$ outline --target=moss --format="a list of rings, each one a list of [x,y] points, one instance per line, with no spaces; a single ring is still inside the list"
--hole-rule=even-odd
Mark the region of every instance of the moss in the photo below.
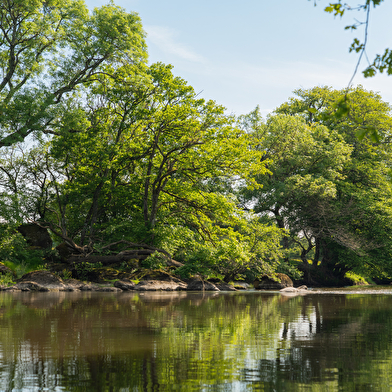
[[[367,278],[357,274],[352,271],[347,271],[344,277],[353,283],[351,284],[353,285],[368,285],[369,283]]]

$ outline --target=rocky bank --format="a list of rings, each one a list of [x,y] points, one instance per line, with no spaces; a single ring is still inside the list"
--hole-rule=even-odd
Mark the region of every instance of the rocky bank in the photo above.
[[[241,282],[234,285],[221,282],[210,282],[197,277],[187,280],[182,280],[164,271],[152,271],[140,276],[140,278],[135,280],[129,279],[120,279],[110,282],[101,283],[85,282],[74,279],[70,279],[64,280],[54,273],[44,270],[30,272],[21,277],[15,285],[8,287],[0,286],[0,291],[32,291],[37,292],[60,291],[86,291],[109,292],[134,291],[230,291],[245,290],[251,287]],[[294,290],[292,282],[284,278],[285,284],[277,282],[275,286],[270,281],[267,286],[269,290],[290,289]]]

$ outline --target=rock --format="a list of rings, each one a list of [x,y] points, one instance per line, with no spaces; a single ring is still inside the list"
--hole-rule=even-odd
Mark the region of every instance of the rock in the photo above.
[[[278,291],[283,292],[287,292],[291,293],[292,292],[296,292],[300,291],[299,289],[292,287],[286,287]]]
[[[234,288],[238,290],[248,290],[250,286],[248,283],[240,281],[236,281],[235,283],[234,281]]]
[[[56,275],[48,271],[39,270],[41,271],[33,271],[22,276],[22,277],[15,286],[11,286],[16,290],[29,291],[96,291],[117,292],[122,290],[116,287],[102,286],[91,284],[86,284],[80,281],[73,279],[66,280],[66,283]]]
[[[33,291],[46,292],[50,291],[48,287],[43,286],[35,282],[28,281],[24,281],[24,282],[17,283],[14,287],[19,290],[24,291]]]
[[[30,246],[37,247],[45,249],[52,248],[52,240],[47,230],[47,229],[41,227],[35,224],[23,224],[16,229],[25,237],[27,242]]]
[[[63,280],[56,275],[48,271],[43,270],[39,270],[30,272],[22,276],[14,287],[18,290],[27,291],[63,291],[68,287],[64,284]]]
[[[19,289],[15,286],[0,286],[0,291],[10,291],[8,292],[20,291],[20,289]]]
[[[101,292],[120,292],[123,291],[119,288],[115,287],[99,287],[94,290],[94,291]]]
[[[78,280],[74,279],[69,279],[64,282],[65,285],[64,290],[65,291],[79,291],[81,287],[85,286],[86,284]]]
[[[115,287],[109,286],[102,286],[94,284],[88,283],[87,284],[83,284],[80,286],[79,286],[77,290],[81,291],[96,292],[117,292],[121,291],[120,289]]]
[[[293,283],[292,280],[285,274],[279,273],[278,272],[277,277],[279,281],[276,281],[272,279],[265,275],[259,279],[254,280],[254,285],[255,289],[260,290],[279,290],[288,287],[293,287]]]
[[[124,291],[131,291],[135,290],[135,283],[131,282],[133,281],[117,280],[119,281],[114,282],[114,287],[116,287]]]
[[[81,291],[95,291],[95,289],[99,286],[95,286],[90,284],[85,284],[79,287],[80,292]]]
[[[238,291],[233,285],[223,282],[218,282],[220,283],[215,283],[215,286],[221,291]]]
[[[301,286],[297,288],[291,287],[287,287],[280,290],[278,291],[280,291],[282,295],[291,296],[303,295],[307,294],[307,287],[305,286]],[[306,288],[301,288],[301,287],[305,287]]]
[[[187,288],[188,291],[220,291],[218,287],[214,284],[210,282],[202,280],[201,278],[196,278],[189,281]]]
[[[144,280],[134,286],[134,290],[139,291],[176,291],[185,290],[187,289],[187,285],[183,282],[168,281],[148,280]]]
[[[70,286],[66,286],[66,287],[59,289],[59,291],[70,292],[80,291],[80,290],[74,287]]]
[[[63,280],[54,274],[48,271],[42,270],[33,271],[26,274],[21,277],[18,281],[16,287],[23,283],[28,282],[32,282],[38,285],[45,287],[49,289],[58,289],[66,287]]]
[[[126,291],[128,290],[145,291],[173,291],[186,290],[187,284],[180,279],[163,270],[158,269],[154,270],[147,270],[141,269],[132,274],[128,279],[121,278],[119,282],[115,282],[115,286],[120,288]],[[131,282],[132,280],[139,281],[138,285]]]

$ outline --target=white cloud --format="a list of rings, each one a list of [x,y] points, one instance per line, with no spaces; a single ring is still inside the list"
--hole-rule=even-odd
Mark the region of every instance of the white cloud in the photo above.
[[[144,27],[147,33],[147,40],[151,43],[156,46],[162,51],[188,61],[201,63],[206,60],[201,56],[185,45],[178,41],[178,32],[175,30],[167,27],[161,26],[150,26],[152,25]]]

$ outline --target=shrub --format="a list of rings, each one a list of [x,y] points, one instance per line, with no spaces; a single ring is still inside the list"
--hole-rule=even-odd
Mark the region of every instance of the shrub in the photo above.
[[[0,286],[11,286],[15,284],[14,277],[12,273],[10,271],[9,273],[1,274],[0,277]]]
[[[28,272],[36,269],[44,264],[44,257],[45,251],[40,249],[35,249],[29,246],[23,236],[18,232],[16,230],[15,226],[9,225],[0,225],[0,261],[16,273],[18,277]]]
[[[89,280],[89,276],[95,269],[100,268],[102,267],[102,263],[99,262],[95,263],[85,262],[81,262],[76,264],[75,263],[75,268],[76,274],[78,279],[83,280]]]
[[[166,256],[163,254],[159,252],[154,252],[152,255],[148,256],[145,260],[141,260],[139,263],[140,266],[147,269],[162,269],[166,267],[167,265],[166,260]]]

